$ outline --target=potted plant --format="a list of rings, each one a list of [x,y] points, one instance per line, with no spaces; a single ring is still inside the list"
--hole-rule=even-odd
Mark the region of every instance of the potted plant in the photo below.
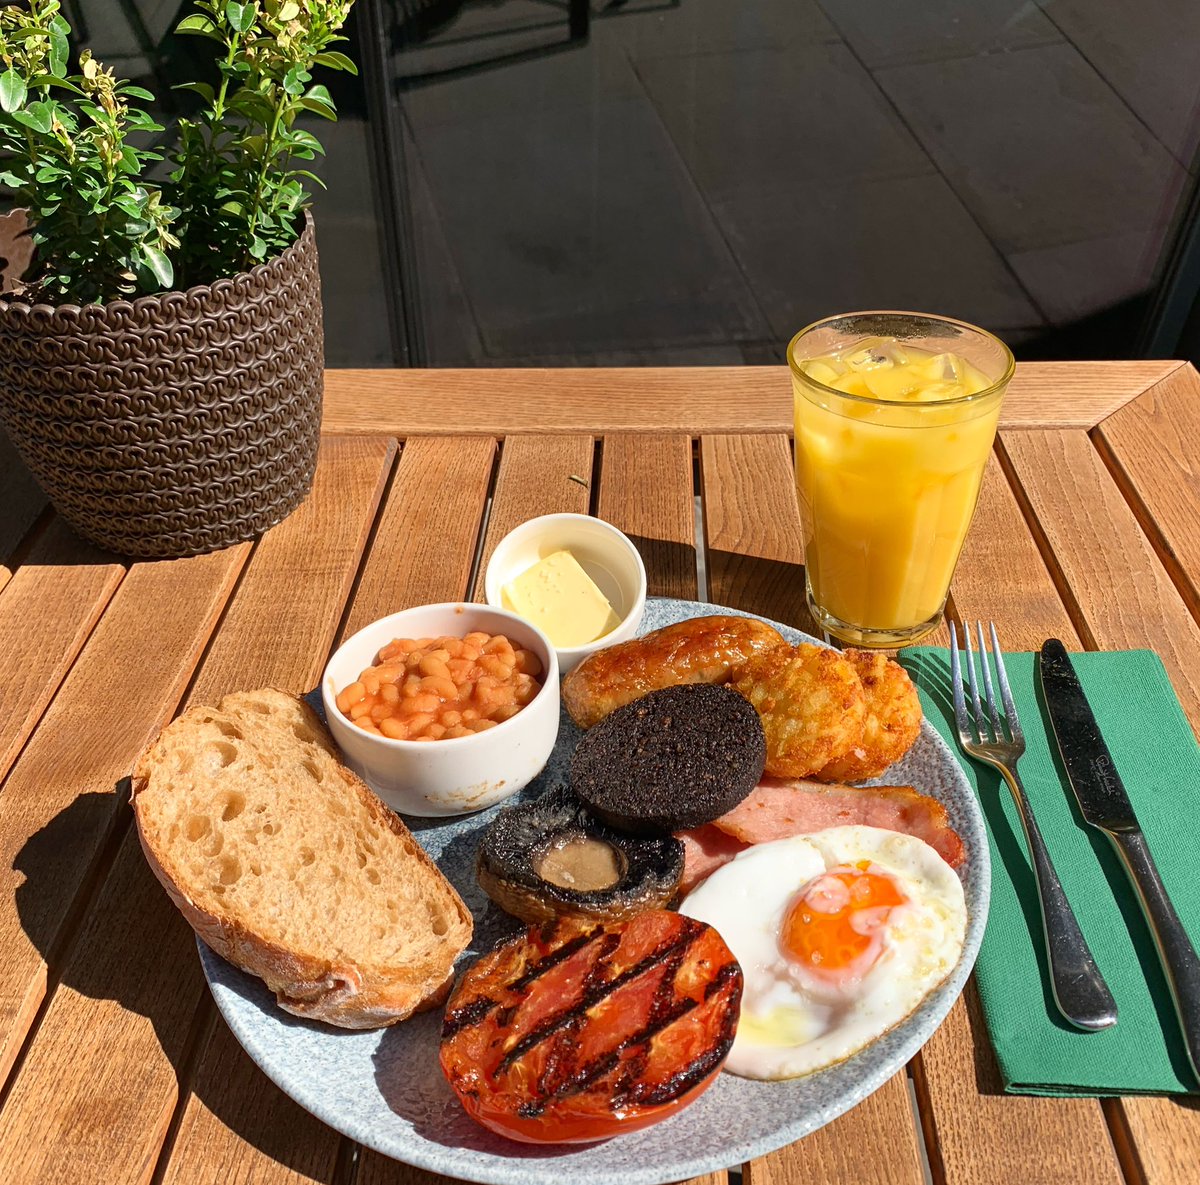
[[[319,275],[307,184],[318,179],[303,166],[322,151],[317,138],[295,124],[301,111],[336,118],[329,92],[311,79],[315,67],[354,71],[350,59],[333,49],[353,0],[201,0],[176,30],[218,42],[218,79],[184,84],[201,97],[199,112],[178,122],[172,142],[160,153],[148,141],[164,131],[139,104],[154,100],[150,93],[116,78],[85,50],[71,70],[67,23],[56,0],[29,0],[0,8],[0,185],[27,214],[34,251],[29,274],[0,293],[0,421],[61,515],[84,537],[125,555],[192,555],[248,538],[286,517],[310,489],[319,437],[323,360]]]

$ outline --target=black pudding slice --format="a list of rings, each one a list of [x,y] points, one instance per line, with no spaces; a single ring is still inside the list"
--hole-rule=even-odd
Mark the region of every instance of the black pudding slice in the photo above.
[[[476,874],[482,888],[501,908],[529,923],[540,923],[562,915],[614,921],[629,918],[648,909],[662,907],[674,897],[684,871],[683,845],[672,836],[643,838],[617,832],[592,815],[568,788],[560,785],[534,800],[503,808],[483,833],[476,859]],[[612,873],[604,887],[572,887],[569,866],[564,873],[564,852],[578,856],[582,845],[606,858]],[[576,864],[576,872],[595,874],[596,868]]]
[[[737,692],[721,685],[689,684],[657,690],[612,712],[583,735],[570,765],[571,788],[594,814],[617,829],[640,835],[661,834],[708,823],[736,807],[762,778],[766,752],[764,731],[755,708]]]

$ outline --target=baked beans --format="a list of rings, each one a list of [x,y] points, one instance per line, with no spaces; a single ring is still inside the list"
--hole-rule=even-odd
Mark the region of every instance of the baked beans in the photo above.
[[[375,663],[336,696],[337,708],[363,731],[395,739],[426,741],[467,736],[488,730],[517,713],[537,695],[542,666],[534,652],[516,647],[504,636],[475,631],[462,638],[448,637],[394,640],[381,649]]]

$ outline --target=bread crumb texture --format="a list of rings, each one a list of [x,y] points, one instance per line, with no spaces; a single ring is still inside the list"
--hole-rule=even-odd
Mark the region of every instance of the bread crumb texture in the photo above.
[[[193,708],[168,727],[139,763],[135,802],[140,829],[168,876],[198,909],[305,957],[377,967],[404,961],[411,970],[443,963],[446,970],[471,936],[470,917],[460,899],[401,823],[337,759],[332,744],[314,714],[294,697],[267,690],[229,695],[218,706]]]

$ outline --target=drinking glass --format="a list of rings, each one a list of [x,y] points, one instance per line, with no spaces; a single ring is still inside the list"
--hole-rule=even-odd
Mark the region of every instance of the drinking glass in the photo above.
[[[808,606],[818,624],[834,637],[861,647],[895,648],[933,631],[941,619],[952,576],[976,506],[982,478],[995,435],[1002,398],[1016,365],[1009,349],[991,333],[949,317],[898,311],[843,313],[801,329],[787,348],[794,389],[796,487],[803,526]],[[892,346],[917,348],[922,365],[961,373],[960,359],[970,364],[982,389],[965,395],[951,383],[930,383],[918,393],[852,394],[827,385],[805,372],[802,362],[831,380],[832,373],[812,360],[846,357],[871,338],[885,359]]]

